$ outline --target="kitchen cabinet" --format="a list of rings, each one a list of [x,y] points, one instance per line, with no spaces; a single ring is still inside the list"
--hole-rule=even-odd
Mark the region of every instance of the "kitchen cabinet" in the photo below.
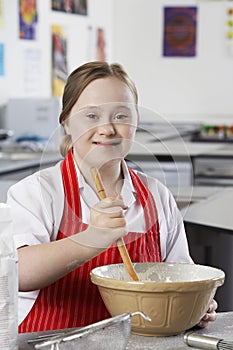
[[[218,311],[228,311],[233,310],[233,253],[232,255],[233,247],[233,233],[230,234],[225,231],[220,229],[217,230],[212,227],[193,224],[185,222],[185,227],[190,249],[190,253],[195,263],[216,267],[222,269],[225,273],[225,283],[217,290],[216,299],[218,303]]]
[[[205,264],[217,267],[223,270],[226,275],[225,283],[218,291],[216,295],[220,311],[226,311],[233,310],[233,253],[233,220],[232,209],[233,187],[229,187],[225,188],[222,188],[207,199],[182,209],[191,255],[195,263]]]

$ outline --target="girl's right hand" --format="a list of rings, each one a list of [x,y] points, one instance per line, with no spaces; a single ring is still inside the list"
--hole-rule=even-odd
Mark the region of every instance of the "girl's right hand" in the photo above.
[[[22,247],[18,249],[19,271],[19,291],[30,291],[42,288],[52,283],[100,253],[107,248],[120,237],[126,235],[126,224],[123,212],[127,208],[124,204],[121,198],[106,198],[98,203],[91,209],[90,216],[90,223],[87,229],[83,231],[63,239],[36,245]]]
[[[75,235],[75,241],[79,242],[80,244],[95,248],[106,249],[110,246],[117,240],[127,234],[126,227],[126,222],[124,216],[124,212],[127,208],[121,198],[122,197],[116,198],[107,197],[99,202],[91,209],[90,214],[90,221],[89,225],[87,229],[81,233]]]

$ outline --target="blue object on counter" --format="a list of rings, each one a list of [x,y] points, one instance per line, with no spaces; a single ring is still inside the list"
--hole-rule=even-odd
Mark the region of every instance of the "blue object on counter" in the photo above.
[[[20,144],[20,147],[24,149],[28,149],[35,152],[42,151],[47,147],[48,139],[49,138],[42,137],[38,135],[33,135],[33,134],[31,135],[22,135],[16,138],[15,141],[18,144]]]
[[[35,142],[47,141],[49,139],[36,135],[23,135],[18,137],[17,137],[15,141],[18,142],[30,141]]]

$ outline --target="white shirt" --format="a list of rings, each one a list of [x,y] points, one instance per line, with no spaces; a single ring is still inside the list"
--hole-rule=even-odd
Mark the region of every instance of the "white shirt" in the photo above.
[[[35,173],[25,178],[14,185],[9,189],[7,202],[12,208],[14,239],[16,248],[27,245],[39,244],[56,240],[62,218],[64,203],[64,192],[60,167],[61,161],[53,167]],[[159,222],[161,252],[163,261],[193,263],[189,253],[187,241],[182,218],[175,201],[169,190],[159,181],[144,174],[137,172],[137,174],[146,187],[150,190],[154,197],[157,209]],[[137,194],[134,188],[125,163],[123,161],[124,181],[121,194],[125,203],[128,207],[125,217],[127,224],[127,230],[133,232],[145,232],[145,223],[143,210],[136,202],[136,198]],[[79,185],[82,213],[82,220],[85,224],[89,222],[89,217],[90,209],[99,199],[92,189],[85,181],[77,167],[76,168]],[[33,292],[19,292],[19,325],[29,312],[33,305],[39,292],[38,290]]]

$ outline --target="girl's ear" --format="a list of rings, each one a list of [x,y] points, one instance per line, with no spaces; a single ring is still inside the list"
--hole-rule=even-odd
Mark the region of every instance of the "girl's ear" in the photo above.
[[[68,121],[67,120],[63,122],[63,126],[66,134],[68,135],[72,134],[70,132],[70,129],[68,125]]]

